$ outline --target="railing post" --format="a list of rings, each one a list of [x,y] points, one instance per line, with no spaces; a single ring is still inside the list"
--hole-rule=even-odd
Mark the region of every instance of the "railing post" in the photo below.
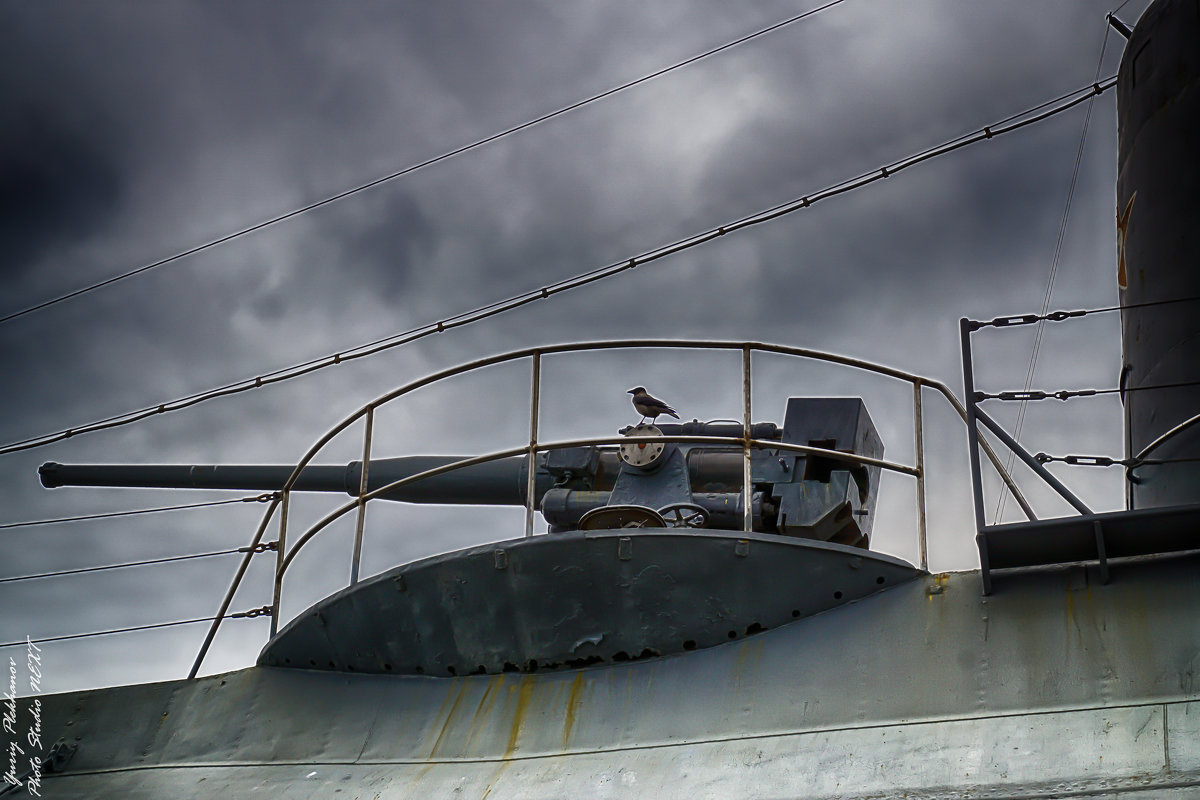
[[[743,403],[744,407],[743,478],[744,511],[743,516],[743,531],[750,533],[753,529],[752,489],[751,474],[751,448],[750,444],[752,424],[751,413],[751,347],[748,343],[743,348]]]
[[[366,416],[363,454],[358,497],[359,495],[351,570],[350,585],[356,584],[359,579],[362,546],[365,522],[366,502],[362,497],[367,493],[369,468],[373,430],[374,407],[368,409]]]
[[[985,525],[979,449],[979,433],[978,429],[970,335],[972,331],[972,321],[966,318],[960,318],[960,343],[963,367],[964,395],[971,481],[977,534],[982,534]]]
[[[913,382],[914,424],[915,463],[917,469],[916,480],[916,505],[920,568],[924,571],[928,571],[927,534],[923,429],[922,383],[918,380]]]
[[[286,544],[286,535],[290,498],[290,491],[282,491],[280,527],[277,544],[277,553],[273,592],[272,611],[270,625],[270,636],[274,637],[277,632],[281,600],[283,572],[282,568],[285,556]]]
[[[525,534],[527,538],[532,537],[534,532],[534,515],[536,507],[536,470],[537,464],[536,451],[539,423],[540,387],[540,371],[541,351],[535,350],[532,354],[532,374],[529,447],[527,451],[526,464],[527,475],[526,490],[526,517]]]

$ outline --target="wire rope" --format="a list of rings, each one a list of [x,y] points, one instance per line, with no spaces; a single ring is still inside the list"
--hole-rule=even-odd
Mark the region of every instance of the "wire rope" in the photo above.
[[[212,621],[216,617],[204,617],[191,619],[114,629],[76,634],[57,636],[0,643],[0,648],[31,644],[36,645],[51,642],[93,637],[144,630],[191,624]]]
[[[79,568],[34,574],[0,578],[0,583],[15,582],[68,575],[102,571],[132,567],[165,563],[227,555],[246,551],[242,548],[235,548],[226,550],[195,554],[169,557],[91,567]]]
[[[180,505],[149,508],[116,512],[107,512],[94,514],[29,521],[4,523],[0,525],[0,530],[57,524],[89,520],[113,518],[218,506],[241,503],[258,502],[267,502],[274,496],[270,494],[263,494],[254,496],[228,500],[204,502]]]
[[[167,402],[103,419],[83,425],[0,445],[0,455],[34,449],[84,434],[132,424],[159,414],[181,410],[211,399],[237,394],[303,376],[322,369],[376,354],[432,335],[468,325],[619,274],[705,244],[723,236],[794,213],[829,198],[847,193],[893,176],[905,169],[971,145],[1022,129],[1064,112],[1110,89],[1116,83],[1114,76],[1007,117],[1001,121],[893,163],[758,213],[659,247],[634,257],[602,267],[422,326],[350,349]]]
[[[1068,189],[1066,200],[1057,235],[1040,315],[1044,317],[1049,308],[1059,266],[1082,161],[1094,105],[1094,94],[1088,101]],[[1032,350],[1025,380],[1024,389],[1028,391],[1033,381],[1044,335],[1045,319],[1040,319],[1037,323]],[[1014,439],[1019,442],[1026,418],[1027,402],[1022,401],[1019,407],[1015,426]],[[1110,28],[1106,21],[1104,34],[1093,80],[1098,82],[1109,35]],[[1001,490],[992,524],[998,524],[1004,511],[1009,492],[1006,484]],[[1011,472],[1016,456],[1010,451],[1006,465],[1006,471]]]

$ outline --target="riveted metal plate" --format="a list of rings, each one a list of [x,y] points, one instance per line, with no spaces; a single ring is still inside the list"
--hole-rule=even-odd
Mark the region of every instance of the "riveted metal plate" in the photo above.
[[[445,554],[393,569],[330,597],[298,616],[264,648],[259,664],[358,672],[444,676],[570,668],[648,658],[708,647],[771,629],[916,578],[920,570],[901,560],[859,549],[802,539],[734,531],[681,531],[666,529],[577,532],[516,540]],[[395,592],[401,577],[408,591]]]

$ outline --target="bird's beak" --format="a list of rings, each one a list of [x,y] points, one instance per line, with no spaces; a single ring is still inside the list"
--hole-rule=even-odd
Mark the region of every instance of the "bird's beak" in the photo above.
[[[632,389],[631,390],[627,390],[627,393],[632,394],[636,394],[636,390]]]

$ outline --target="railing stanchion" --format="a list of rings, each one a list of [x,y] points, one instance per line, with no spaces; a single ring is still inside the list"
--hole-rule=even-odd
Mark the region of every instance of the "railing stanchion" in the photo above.
[[[273,592],[272,611],[270,626],[270,636],[274,637],[277,632],[281,601],[283,572],[282,568],[286,549],[286,536],[290,499],[290,491],[282,491],[280,526],[277,544],[277,553]]]
[[[532,537],[534,532],[534,516],[536,508],[536,469],[537,465],[536,452],[539,422],[540,388],[540,370],[541,352],[535,349],[532,354],[532,377],[530,423],[530,437],[526,460],[527,479],[526,484],[526,517],[525,534],[527,538]]]
[[[750,533],[753,529],[752,487],[751,470],[751,447],[750,443],[752,438],[751,397],[751,347],[748,343],[743,348],[743,403],[744,407],[743,478],[743,531]]]
[[[963,367],[965,419],[967,429],[970,472],[972,487],[974,512],[977,534],[981,536],[985,526],[984,507],[979,450],[980,435],[978,429],[970,337],[972,330],[972,321],[963,317],[960,321],[960,343]]]
[[[367,494],[369,468],[373,430],[374,407],[367,409],[365,420],[365,428],[363,454],[358,496],[358,504],[354,545],[352,560],[350,584],[356,584],[359,579],[367,500],[363,498]]]
[[[917,471],[916,478],[917,525],[920,568],[924,571],[928,571],[927,534],[924,453],[923,438],[923,421],[922,384],[919,380],[913,382],[914,422],[915,463]]]

